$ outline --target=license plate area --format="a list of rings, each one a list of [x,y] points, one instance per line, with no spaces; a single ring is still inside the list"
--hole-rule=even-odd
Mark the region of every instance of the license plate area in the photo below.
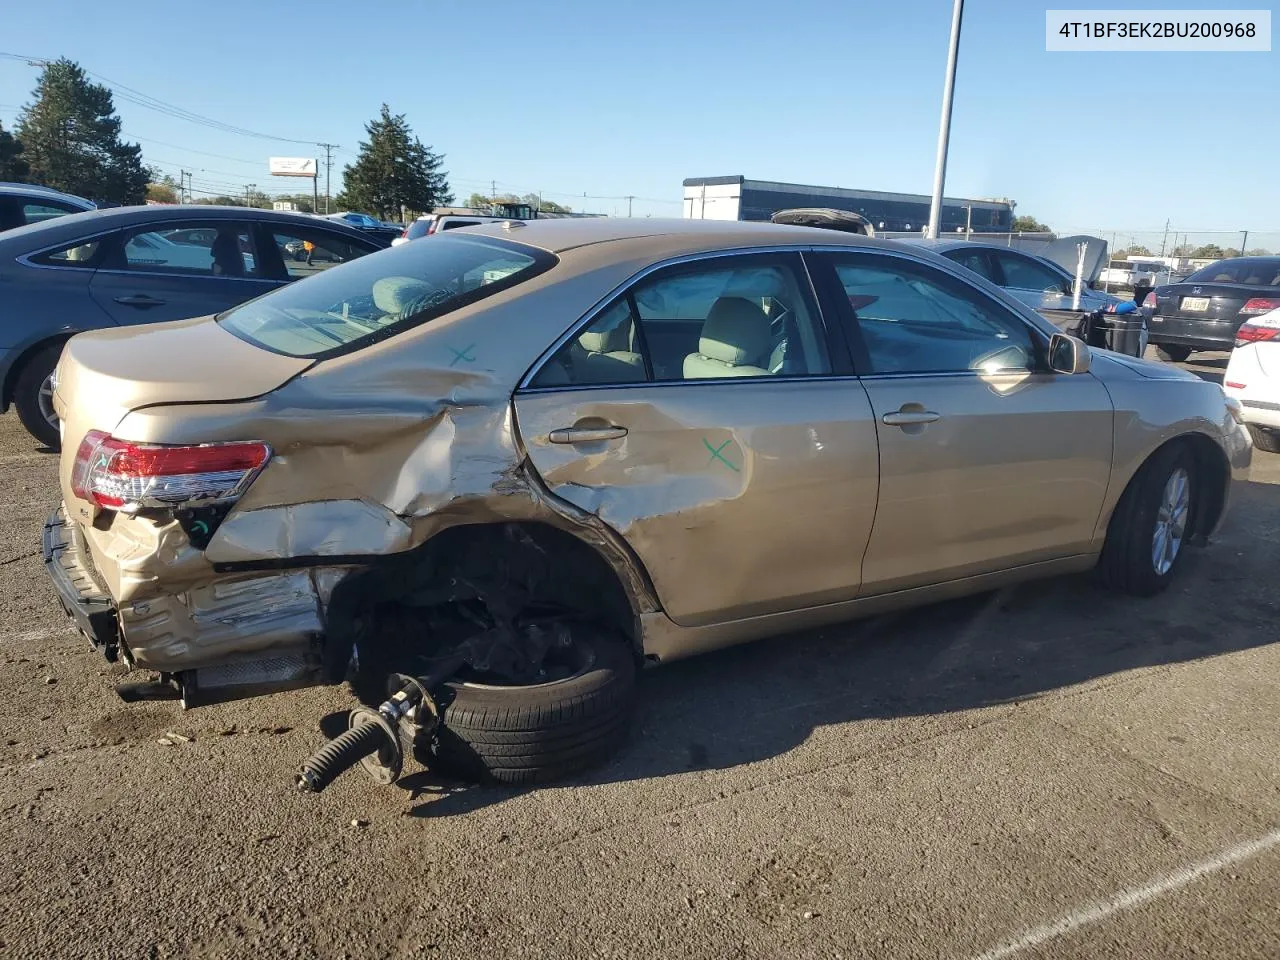
[[[1210,302],[1210,298],[1206,297],[1184,297],[1181,301],[1181,310],[1191,312],[1203,312],[1208,309]]]

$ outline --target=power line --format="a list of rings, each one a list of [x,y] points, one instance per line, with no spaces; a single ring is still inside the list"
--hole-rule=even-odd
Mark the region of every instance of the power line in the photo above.
[[[312,145],[317,142],[266,134],[224,122],[175,105],[113,80],[83,67],[85,73],[96,78],[104,83],[123,100],[168,116],[194,123],[227,133],[270,141]],[[47,58],[33,57],[8,52],[0,51],[0,58],[23,61],[38,66],[48,66],[52,61]]]

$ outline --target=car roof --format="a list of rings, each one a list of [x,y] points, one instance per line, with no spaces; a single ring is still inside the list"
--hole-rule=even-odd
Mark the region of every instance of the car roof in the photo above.
[[[674,255],[691,249],[777,244],[790,246],[875,244],[875,240],[866,236],[821,228],[781,225],[765,222],[698,219],[628,218],[601,217],[514,221],[509,220],[466,228],[471,235],[487,235],[525,244],[556,253],[597,244],[642,239],[649,241],[646,246],[668,246]]]
[[[0,246],[25,246],[27,237],[40,246],[111,230],[137,223],[163,223],[171,221],[198,220],[246,219],[299,227],[316,225],[316,218],[304,214],[245,207],[191,204],[187,205],[149,205],[92,210],[54,218],[35,224],[31,224],[0,233]],[[339,221],[328,221],[327,229],[337,230],[367,239],[367,235]]]
[[[17,195],[40,196],[59,199],[83,206],[86,210],[95,209],[95,204],[88,199],[41,185],[15,182],[0,182],[0,195]]]

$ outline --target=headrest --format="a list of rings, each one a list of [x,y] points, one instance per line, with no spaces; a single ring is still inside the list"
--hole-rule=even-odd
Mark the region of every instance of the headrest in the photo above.
[[[423,281],[406,277],[392,276],[378,279],[372,286],[372,296],[375,306],[384,313],[390,315],[402,315],[413,303],[431,292],[432,287]]]
[[[579,344],[589,353],[606,353],[620,351],[628,351],[630,347],[630,336],[629,323],[619,322],[604,330],[592,329],[581,334],[578,339]]]
[[[757,365],[771,347],[770,322],[759,305],[739,297],[720,297],[713,305],[703,325],[699,342],[699,354],[734,366]]]

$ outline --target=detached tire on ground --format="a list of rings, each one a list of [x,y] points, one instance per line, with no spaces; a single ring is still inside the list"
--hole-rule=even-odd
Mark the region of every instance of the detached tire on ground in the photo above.
[[[1280,453],[1280,436],[1265,428],[1259,427],[1252,424],[1247,424],[1254,446],[1258,449],[1270,453]]]
[[[565,679],[529,686],[495,686],[459,681],[449,681],[435,747],[434,765],[443,771],[472,780],[510,784],[533,784],[567,777],[603,762],[625,740],[636,699],[636,665],[633,653],[624,638],[602,634],[584,626],[574,630],[584,661],[580,670]]]
[[[48,448],[56,452],[60,450],[60,435],[56,424],[50,424],[41,408],[40,396],[43,385],[52,373],[62,352],[63,344],[59,343],[41,349],[26,360],[15,382],[13,400],[20,420],[27,431]]]
[[[1169,362],[1183,362],[1187,360],[1193,351],[1190,347],[1174,345],[1160,344],[1155,346],[1156,353],[1160,359]]]
[[[1160,449],[1147,460],[1135,475],[1122,495],[1112,516],[1097,571],[1098,577],[1106,586],[1139,596],[1151,596],[1164,590],[1170,582],[1183,555],[1197,512],[1198,484],[1194,460],[1187,448],[1175,443]]]

